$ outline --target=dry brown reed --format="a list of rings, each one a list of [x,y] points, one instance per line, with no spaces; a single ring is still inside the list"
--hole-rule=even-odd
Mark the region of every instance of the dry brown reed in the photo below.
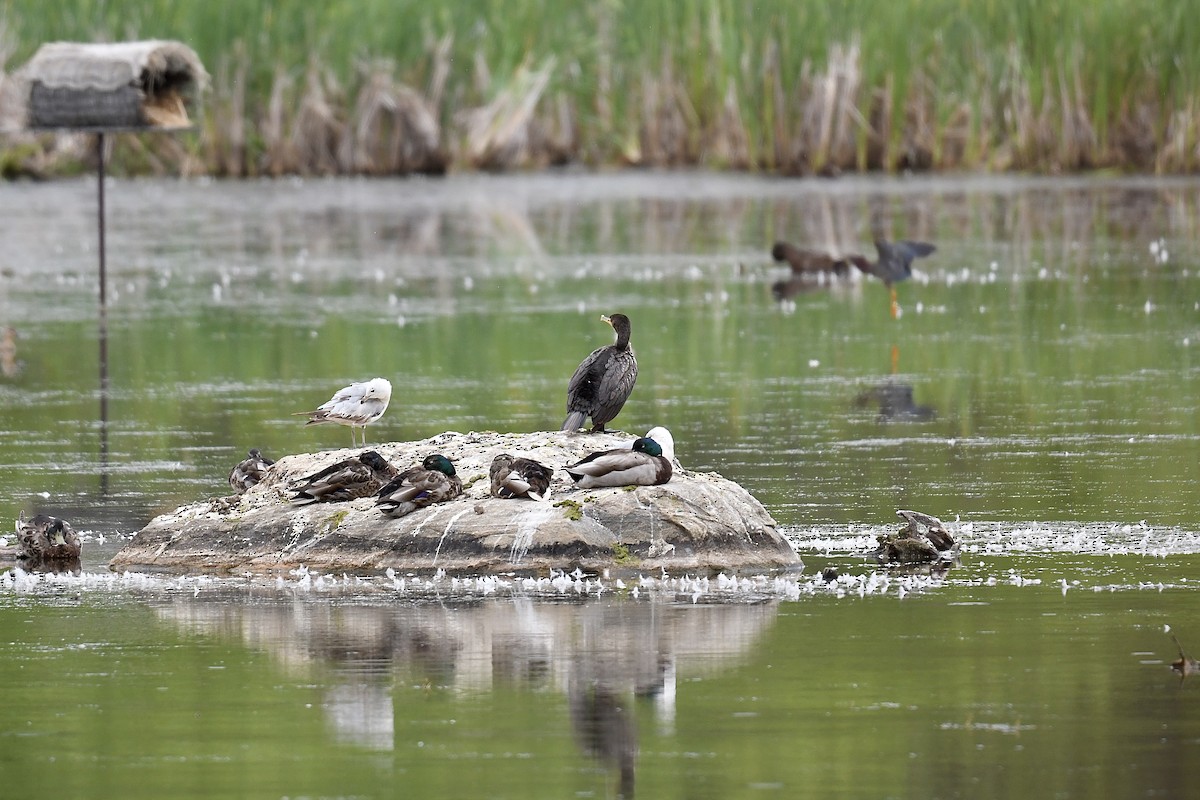
[[[545,155],[531,150],[531,130],[535,111],[555,68],[556,60],[550,56],[536,68],[531,68],[527,62],[520,65],[510,79],[493,91],[491,101],[482,106],[466,110],[458,117],[466,138],[462,155],[466,162],[474,168],[489,170],[503,170],[527,166],[536,161],[545,161]],[[492,82],[484,61],[481,57],[477,62],[480,85],[485,87]]]
[[[693,166],[831,175],[846,171],[976,169],[1058,172],[1111,166],[1173,173],[1200,169],[1200,100],[1186,99],[1174,109],[1153,85],[1125,90],[1116,107],[1098,106],[1090,93],[1085,55],[1078,45],[1053,70],[1034,70],[1015,42],[995,62],[983,60],[949,93],[936,55],[902,75],[886,72],[867,76],[863,46],[856,35],[830,45],[824,54],[787,69],[775,32],[735,53],[716,16],[682,33],[680,45],[705,54],[699,61],[663,45],[653,63],[616,63],[610,14],[596,13],[595,59],[566,62],[529,52],[516,67],[494,67],[481,46],[475,52],[469,76],[455,76],[453,36],[427,37],[419,65],[402,74],[392,61],[363,62],[342,85],[336,65],[322,63],[315,54],[303,70],[281,66],[262,77],[262,99],[253,93],[255,68],[241,43],[218,61],[198,155],[184,147],[144,142],[133,149],[135,162],[156,173],[172,166],[224,175],[440,173],[454,165],[469,169],[506,170],[572,162],[595,166],[615,163],[664,168]]]
[[[372,175],[444,172],[446,165],[446,157],[440,145],[440,126],[432,108],[416,90],[393,80],[394,66],[384,61],[368,69],[357,97],[353,115],[353,136],[345,139],[351,150],[341,160],[352,172]]]

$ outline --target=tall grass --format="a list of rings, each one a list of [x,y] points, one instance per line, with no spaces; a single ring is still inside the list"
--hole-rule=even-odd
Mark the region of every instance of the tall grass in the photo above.
[[[205,98],[202,143],[190,143],[193,168],[219,174],[362,173],[525,168],[570,161],[587,164],[692,165],[798,173],[835,173],[842,170],[975,169],[1058,171],[1104,167],[1173,173],[1200,168],[1200,33],[1200,0],[913,0],[812,1],[656,0],[557,3],[540,0],[459,0],[440,4],[395,0],[240,0],[143,0],[135,2],[0,0],[0,26],[8,43],[8,71],[21,64],[43,41],[176,38],[194,47],[214,77]],[[147,136],[140,166],[174,160]]]

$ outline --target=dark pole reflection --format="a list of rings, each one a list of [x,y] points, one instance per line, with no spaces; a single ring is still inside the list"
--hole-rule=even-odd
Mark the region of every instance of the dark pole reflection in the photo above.
[[[106,221],[105,198],[105,134],[100,131],[97,135],[98,206],[99,292],[98,335],[99,402],[100,422],[99,432],[100,494],[106,498],[109,492],[108,400],[109,396],[106,280]]]

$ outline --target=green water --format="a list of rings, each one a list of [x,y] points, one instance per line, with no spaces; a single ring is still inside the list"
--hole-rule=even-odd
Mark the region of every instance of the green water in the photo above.
[[[1162,630],[1167,620],[1188,619],[1194,640],[1195,556],[1168,564],[1132,557],[1085,558],[1025,559],[1021,585],[1006,577],[989,586],[986,572],[1022,564],[1003,558],[937,589],[859,598],[820,592],[800,600],[693,604],[669,592],[613,595],[568,603],[506,595],[487,600],[393,596],[260,591],[253,596],[183,592],[168,582],[138,599],[99,589],[8,598],[0,612],[0,686],[8,698],[0,761],[20,796],[459,797],[747,797],[766,796],[925,797],[1183,797],[1196,779],[1200,724],[1194,713],[1200,684],[1172,675],[1173,646]],[[1111,582],[1133,573],[1176,580],[1185,570],[1190,583],[1161,590]],[[1073,576],[1065,594],[1054,575]]]
[[[640,173],[451,178],[444,181],[110,182],[106,378],[100,378],[94,181],[5,186],[1,193],[0,324],[16,328],[16,353],[0,378],[0,519],[44,511],[66,517],[85,534],[82,576],[0,575],[0,684],[8,712],[0,726],[0,774],[23,797],[610,797],[614,796],[1089,797],[1183,796],[1197,783],[1194,677],[1182,682],[1167,665],[1179,655],[1164,625],[1198,653],[1200,368],[1200,183],[1192,181],[851,180],[830,182]],[[642,372],[617,426],[630,432],[669,426],[685,467],[717,471],[746,485],[786,529],[807,563],[804,575],[730,589],[676,575],[656,583],[469,587],[453,575],[399,589],[380,576],[291,576],[273,581],[107,574],[106,560],[151,517],[185,502],[226,492],[225,475],[250,446],[274,455],[348,445],[345,428],[306,428],[289,413],[314,407],[346,382],[381,375],[397,390],[371,441],[424,438],[448,429],[521,431],[557,428],[565,413],[565,382],[580,359],[611,336],[599,313],[628,313]],[[775,301],[770,285],[785,276],[765,255],[775,238],[844,251],[868,249],[875,228],[891,237],[933,240],[939,248],[899,290],[902,317],[890,319],[884,287],[860,280]],[[901,507],[959,520],[963,559],[942,577],[885,577],[864,557]],[[882,383],[906,384],[934,418],[885,418],[863,394]],[[843,577],[829,586],[815,576],[828,565]]]

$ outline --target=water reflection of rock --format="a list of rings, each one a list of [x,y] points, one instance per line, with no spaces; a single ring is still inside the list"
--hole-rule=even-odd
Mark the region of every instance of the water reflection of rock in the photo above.
[[[668,729],[674,724],[676,680],[727,670],[746,654],[775,620],[775,604],[672,605],[659,599],[634,601],[625,597],[574,604],[538,602],[525,596],[470,605],[335,605],[320,597],[298,599],[289,604],[198,597],[177,597],[155,609],[159,615],[190,631],[236,640],[268,652],[289,671],[298,672],[325,665],[337,675],[325,688],[324,711],[337,738],[376,750],[394,747],[393,686],[426,685],[475,692],[509,688],[563,691],[580,749],[616,773],[624,797],[632,796],[637,751],[636,704],[651,703],[660,725]]]

